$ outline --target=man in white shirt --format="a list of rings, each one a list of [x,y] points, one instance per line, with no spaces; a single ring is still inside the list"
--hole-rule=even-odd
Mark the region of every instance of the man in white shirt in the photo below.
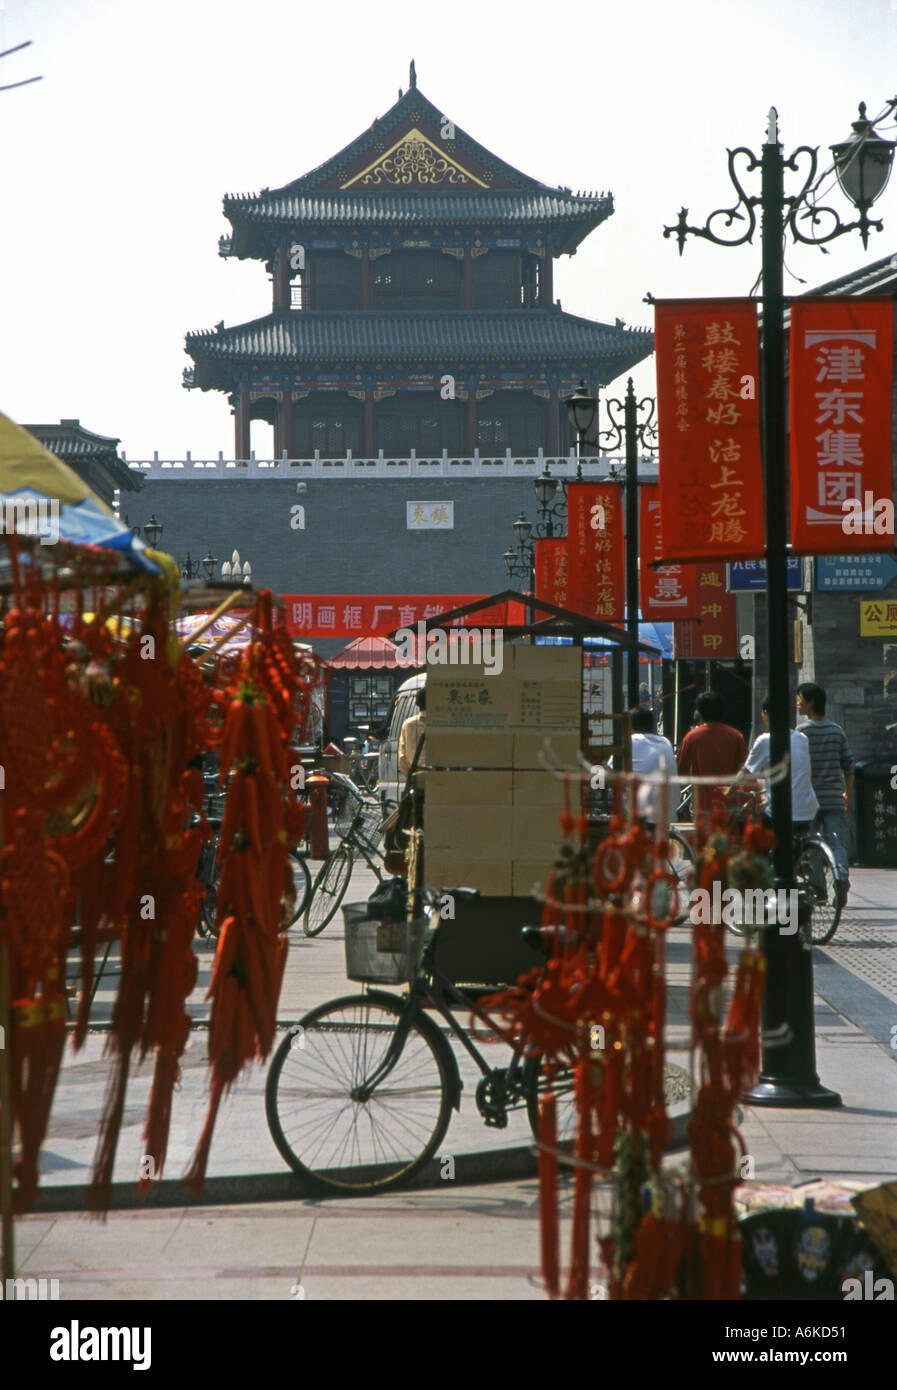
[[[792,821],[795,832],[804,834],[809,828],[820,808],[812,784],[809,742],[804,734],[792,729],[790,733],[790,755],[792,806]],[[757,777],[770,769],[769,699],[763,702],[761,712],[766,732],[758,736],[751,748],[745,764],[745,771]],[[765,780],[764,808],[768,811],[770,794],[768,776]]]
[[[675,753],[669,740],[654,731],[654,716],[649,708],[639,707],[630,711],[632,735],[631,744],[631,758],[632,772],[641,778],[660,773],[672,782],[677,774]],[[640,782],[637,788],[636,813],[655,825],[660,818],[665,827],[672,818],[676,795],[675,786],[666,787],[660,782]]]

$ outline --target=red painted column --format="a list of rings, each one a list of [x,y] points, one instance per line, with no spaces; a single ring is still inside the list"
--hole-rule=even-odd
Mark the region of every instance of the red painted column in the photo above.
[[[283,399],[277,403],[274,433],[275,438],[274,447],[275,457],[279,459],[283,457],[285,452],[287,458],[292,457],[292,403],[291,394],[289,390],[283,392]]]
[[[466,417],[465,442],[465,454],[471,458],[477,445],[477,404],[475,387],[471,386],[468,395]]]
[[[462,266],[462,308],[467,309],[473,308],[472,269],[472,258],[470,248],[465,248]]]
[[[551,388],[547,414],[547,451],[549,456],[557,457],[559,452],[559,393],[557,388]]]
[[[540,307],[551,308],[554,304],[553,281],[553,259],[549,250],[547,250],[542,263],[542,269],[540,303]]]
[[[274,263],[273,286],[273,307],[275,312],[279,309],[290,309],[290,283],[289,254],[286,248],[282,247],[277,253]]]
[[[250,456],[250,431],[249,398],[248,392],[241,391],[237,393],[235,409],[235,459],[240,460],[248,460]]]
[[[363,448],[365,458],[372,459],[375,455],[375,427],[373,390],[367,390],[363,404]]]

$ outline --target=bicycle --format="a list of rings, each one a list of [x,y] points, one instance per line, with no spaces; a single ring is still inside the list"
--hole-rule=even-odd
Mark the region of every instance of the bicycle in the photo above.
[[[341,773],[328,773],[330,780],[329,807],[338,841],[325,858],[311,885],[309,897],[303,911],[303,930],[308,937],[318,936],[333,918],[345,896],[356,856],[363,858],[380,883],[384,880],[380,867],[385,861],[379,842],[385,815],[379,801],[365,798],[352,780]]]
[[[825,945],[832,939],[839,923],[843,907],[843,900],[835,857],[830,847],[815,829],[795,836],[795,850],[794,885],[798,895],[798,926],[802,940],[816,946]],[[729,929],[737,936],[742,937],[755,930],[754,924],[748,923],[728,922]]]
[[[310,1011],[288,1031],[274,1054],[266,1083],[266,1118],[277,1149],[288,1165],[318,1187],[342,1193],[371,1194],[394,1188],[411,1178],[436,1152],[448,1128],[452,1110],[459,1110],[463,1083],[453,1048],[428,1011],[437,1012],[477,1065],[481,1075],[475,1094],[477,1107],[487,1126],[506,1128],[508,1111],[524,1107],[533,1133],[538,1137],[539,1103],[547,1088],[539,1055],[528,1055],[523,1044],[515,1045],[509,1066],[492,1068],[452,1013],[452,1004],[473,1010],[476,1003],[438,970],[435,960],[442,893],[424,892],[425,917],[411,922],[381,922],[347,917],[347,967],[350,978],[411,985],[402,997],[376,988],[331,1000]],[[558,1101],[558,1141],[569,1144],[575,1122],[574,1073],[565,1069],[550,1083]],[[541,927],[524,928],[524,939],[544,947]],[[475,889],[454,889],[454,898],[476,897]],[[498,1033],[484,1014],[477,1018]]]
[[[818,831],[812,830],[796,838],[795,876],[797,889],[809,903],[809,916],[807,924],[802,927],[803,937],[814,945],[825,945],[832,939],[840,921],[844,903],[836,860],[831,848]]]
[[[221,867],[219,857],[220,832],[226,792],[220,789],[215,775],[204,774],[206,816],[213,835],[202,845],[196,877],[205,885],[206,891],[201,904],[198,926],[199,935],[205,938],[215,938],[219,935],[216,920],[217,890]],[[292,890],[284,893],[283,929],[292,928],[304,913],[309,901],[312,887],[311,874],[307,864],[296,846],[289,848],[289,867],[292,874]]]

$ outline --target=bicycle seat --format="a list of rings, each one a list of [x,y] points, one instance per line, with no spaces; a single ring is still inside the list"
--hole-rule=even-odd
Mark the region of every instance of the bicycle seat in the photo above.
[[[555,937],[555,928],[551,926],[523,926],[520,931],[521,937],[525,944],[547,955],[551,953]],[[557,929],[561,947],[565,946],[570,938],[566,928],[562,926]]]

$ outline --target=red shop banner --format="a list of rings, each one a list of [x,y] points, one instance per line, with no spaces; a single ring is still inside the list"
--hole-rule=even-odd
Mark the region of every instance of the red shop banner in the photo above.
[[[655,347],[657,360],[659,472],[664,561],[762,558],[765,552],[763,486],[758,397],[759,350],[756,302],[744,300],[661,301],[655,305]]]
[[[569,570],[566,538],[543,538],[535,540],[535,596],[559,607],[568,607],[569,591]]]
[[[356,638],[362,636],[385,636],[399,627],[415,628],[418,621],[428,621],[442,613],[486,597],[482,595],[286,595],[281,596],[285,607],[287,628],[291,636],[303,640],[327,638]],[[455,619],[451,626],[460,626],[463,622],[478,628],[524,624],[524,604],[511,601],[475,611],[465,619]]]
[[[894,518],[892,487],[892,386],[894,339],[893,300],[823,298],[797,301],[792,304],[790,345],[791,495],[792,547],[797,554],[831,554],[894,550]]]
[[[657,485],[650,484],[639,487],[639,510],[640,604],[644,620],[663,620],[691,618],[696,615],[695,596],[695,567],[691,565],[671,565],[656,569],[649,568],[663,556],[660,493]]]
[[[726,563],[704,563],[696,565],[696,594],[695,609],[698,621],[675,621],[674,626],[674,654],[677,659],[733,659],[739,656],[735,596],[726,590]]]
[[[620,485],[572,482],[567,487],[567,547],[569,570],[569,607],[592,618],[609,622],[623,621],[625,617],[625,555],[622,498]]]

